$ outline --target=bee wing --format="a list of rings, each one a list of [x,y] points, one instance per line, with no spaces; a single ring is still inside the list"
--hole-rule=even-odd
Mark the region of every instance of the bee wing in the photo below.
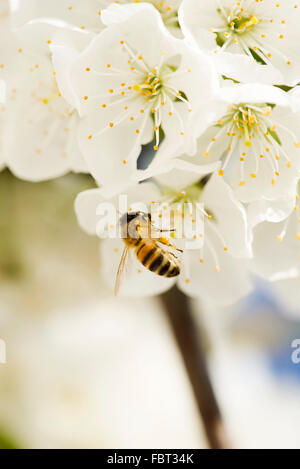
[[[116,278],[115,289],[115,296],[117,296],[119,292],[122,281],[124,279],[124,275],[126,272],[126,265],[129,258],[130,249],[127,245],[124,249],[120,262]]]

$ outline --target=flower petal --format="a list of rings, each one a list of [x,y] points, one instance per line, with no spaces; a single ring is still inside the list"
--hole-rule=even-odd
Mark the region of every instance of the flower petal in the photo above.
[[[139,203],[148,206],[154,201],[159,201],[160,193],[157,185],[151,182],[141,183],[128,187],[118,188],[120,192],[116,195],[108,194],[107,188],[99,189],[94,189],[82,192],[77,197],[75,203],[75,210],[80,226],[89,234],[95,235],[99,218],[97,211],[99,204],[109,202],[116,211],[117,209],[119,215],[126,212],[129,206],[136,207]],[[119,196],[120,194],[126,197],[122,200]]]
[[[207,242],[204,245],[204,253],[203,260],[201,255],[195,255],[195,251],[186,251],[184,265],[188,265],[180,277],[179,282],[179,286],[182,291],[190,296],[201,299],[220,306],[234,303],[251,292],[252,286],[245,265],[245,261],[232,258],[229,253],[225,253],[221,244],[213,234],[209,235],[214,241],[214,246],[217,253],[220,266],[220,270],[217,273],[215,259],[208,247]]]
[[[247,257],[251,256],[251,250],[250,241],[248,238],[248,228],[246,211],[240,202],[236,199],[232,190],[228,184],[226,184],[222,176],[214,174],[204,188],[202,199],[205,207],[213,214],[213,219],[217,220],[210,223],[215,223],[226,244],[226,247],[231,255],[235,257]]]
[[[270,281],[275,281],[288,278],[293,278],[299,275],[300,271],[299,248],[300,242],[296,238],[296,224],[289,223],[285,236],[282,235],[282,231],[285,230],[285,221],[278,223],[261,223],[255,227],[253,233],[254,237],[253,246],[253,258],[249,263],[250,269],[255,273]]]
[[[42,0],[17,0],[16,2],[12,2],[13,6],[12,13],[12,23],[13,27],[19,27],[32,20],[40,18],[53,18],[64,21],[83,29],[92,31],[99,32],[104,28],[101,18],[99,4],[99,0],[84,0],[84,6],[82,0],[72,0],[72,3],[68,0],[52,0],[48,1]]]

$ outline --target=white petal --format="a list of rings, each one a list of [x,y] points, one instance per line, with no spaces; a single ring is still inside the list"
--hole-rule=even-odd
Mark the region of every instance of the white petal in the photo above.
[[[254,256],[249,265],[252,271],[266,279],[272,281],[288,278],[293,278],[299,275],[300,271],[299,248],[300,241],[296,240],[296,224],[290,223],[285,236],[280,243],[278,240],[284,227],[284,222],[279,223],[262,223],[255,227],[254,231],[253,252]]]
[[[229,13],[237,6],[235,0],[224,0],[220,2],[216,0],[184,0],[180,9],[179,18],[184,34],[189,41],[203,50],[214,53],[219,71],[223,74],[241,81],[253,81],[283,84],[294,86],[299,82],[300,71],[299,52],[299,9],[291,2],[285,2],[277,3],[272,0],[266,0],[262,2],[248,2],[243,5],[243,17],[253,17],[258,20],[251,30],[230,38],[231,31],[229,27]],[[265,54],[265,61],[268,65],[257,65],[252,57],[247,55],[247,61],[243,60],[241,54],[246,56],[245,45],[250,51],[254,49],[258,55],[261,49]],[[226,46],[218,47],[216,33],[211,29],[227,31],[228,35]],[[226,49],[226,56],[221,57]],[[261,75],[258,71],[259,66],[261,70]]]
[[[75,108],[79,107],[78,99],[72,87],[70,76],[70,68],[74,60],[77,56],[77,51],[74,49],[68,48],[64,46],[51,46],[52,55],[52,60],[54,69],[56,74],[56,78],[59,89],[66,101]]]
[[[252,58],[246,55],[227,53],[225,52],[212,55],[217,71],[222,75],[233,79],[243,83],[250,83],[248,82],[267,84],[271,85],[280,83],[284,80],[282,74],[274,67],[270,65],[261,65]]]
[[[26,37],[23,44],[20,36],[18,40],[21,47],[19,51],[15,48],[12,58],[14,73],[7,77],[7,94],[6,131],[4,156],[10,169],[19,177],[29,180],[36,181],[57,177],[72,169],[79,171],[86,169],[77,144],[76,130],[78,125],[78,115],[68,104],[59,94],[53,74],[53,69],[49,54],[44,54],[39,47],[36,51],[28,49],[27,42],[36,38],[37,28],[26,28]]]
[[[96,112],[86,117],[81,121],[79,139],[80,147],[88,164],[89,169],[94,177],[102,184],[130,184],[137,169],[137,159],[140,153],[142,144],[145,140],[144,133],[148,117],[136,112],[131,105],[132,115],[137,116],[134,121],[130,121],[130,115],[120,123],[116,122],[116,114],[119,110],[114,107],[104,110],[101,108]]]
[[[162,164],[161,172],[156,174],[152,171],[152,176],[156,175],[156,179],[159,183],[176,191],[182,191],[186,187],[198,181],[205,176],[211,173],[218,168],[219,164],[218,163],[214,163],[211,165],[196,166],[188,161],[178,159],[174,159],[169,162],[171,165],[166,164],[163,171],[163,166]],[[145,172],[149,178],[151,171],[151,167]]]
[[[249,103],[270,103],[285,107],[286,106],[290,106],[291,101],[288,94],[279,88],[263,84],[255,83],[250,83],[248,84],[237,84],[233,86],[223,88],[219,89],[220,99],[230,104]]]
[[[295,204],[295,193],[293,196],[282,199],[274,200],[268,200],[262,199],[249,204],[247,210],[247,216],[250,227],[255,227],[256,225],[265,221],[269,222],[278,223],[286,219],[292,212],[294,208]]]
[[[72,3],[68,0],[15,0],[14,2],[15,6],[12,15],[12,23],[14,27],[19,27],[32,20],[40,18],[53,18],[64,21],[81,28],[92,31],[100,32],[104,27],[101,21],[101,17],[99,14],[100,9],[99,0],[84,0],[84,5],[82,0],[72,0]]]
[[[188,295],[205,300],[209,302],[220,306],[233,303],[250,293],[252,288],[247,271],[245,267],[245,261],[232,258],[229,253],[225,253],[221,244],[218,240],[211,235],[218,257],[220,268],[219,272],[216,271],[216,262],[208,248],[206,242],[204,250],[204,262],[200,263],[201,255],[196,256],[195,251],[187,251],[185,255],[187,266],[180,277],[179,282],[180,288]]]
[[[216,221],[213,220],[209,223],[215,223],[226,244],[226,247],[231,255],[235,257],[247,257],[251,256],[250,240],[248,238],[248,229],[246,211],[240,202],[236,199],[232,190],[228,184],[227,185],[221,175],[214,174],[204,188],[202,200],[206,209],[213,214]]]
[[[183,0],[183,1],[179,10],[179,19],[181,27],[185,36],[192,44],[197,45],[202,49],[210,51],[216,47],[215,35],[209,31],[209,27],[215,26],[213,27],[223,26],[223,22],[221,18],[217,13],[217,7],[214,8],[213,2],[210,0],[202,0],[201,3],[197,0]],[[205,28],[201,27],[202,22],[208,27]]]
[[[101,189],[95,189],[82,192],[77,197],[75,203],[75,211],[80,225],[87,233],[95,235],[96,233],[97,224],[100,218],[97,214],[97,208],[99,204],[109,202],[118,212],[118,214],[126,212],[129,206],[137,206],[139,203],[148,206],[154,201],[159,201],[160,193],[156,185],[151,182],[146,182],[148,183],[136,184],[131,187],[123,188],[118,187],[120,193],[126,196],[126,204],[119,198],[119,194],[112,196],[107,193],[107,188]]]

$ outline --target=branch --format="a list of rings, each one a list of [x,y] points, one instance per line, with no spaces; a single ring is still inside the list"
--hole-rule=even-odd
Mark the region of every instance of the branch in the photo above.
[[[204,351],[200,340],[201,334],[199,330],[199,324],[195,320],[190,307],[190,302],[188,298],[175,287],[175,288],[160,296],[165,309],[166,314],[172,328],[174,336],[182,356],[189,379],[191,383],[194,394],[200,414],[202,418],[207,438],[211,449],[228,449],[229,446],[221,414],[212,385],[209,375]]]

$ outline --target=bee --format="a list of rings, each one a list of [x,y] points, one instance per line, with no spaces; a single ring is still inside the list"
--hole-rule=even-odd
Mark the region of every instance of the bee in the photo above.
[[[182,253],[183,251],[170,243],[169,239],[162,236],[163,232],[175,231],[173,230],[161,230],[154,227],[151,219],[151,215],[143,212],[129,212],[121,216],[119,223],[120,223],[122,238],[124,242],[125,246],[117,273],[115,289],[115,296],[119,291],[124,271],[128,256],[131,250],[134,251],[139,262],[150,271],[159,276],[167,278],[172,278],[180,275],[181,269],[181,261],[174,253],[162,247],[161,244],[169,248]],[[150,236],[156,232],[158,235],[157,239]]]

